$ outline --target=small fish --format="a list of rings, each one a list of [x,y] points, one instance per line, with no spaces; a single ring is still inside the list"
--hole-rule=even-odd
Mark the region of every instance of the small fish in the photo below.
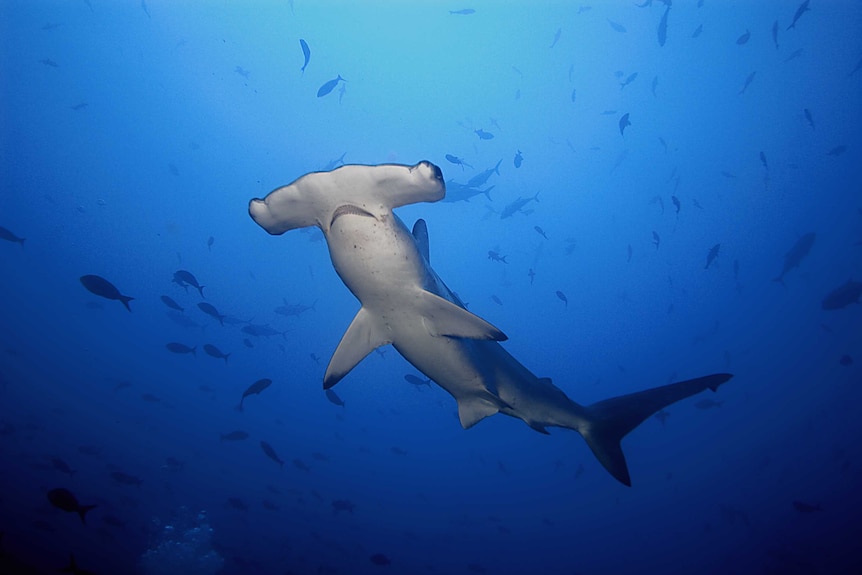
[[[300,459],[296,458],[292,460],[292,464],[298,469],[302,471],[307,472],[311,471],[311,468],[303,461]]]
[[[320,87],[317,93],[318,98],[325,96],[331,92],[338,84],[341,81],[346,81],[338,74],[337,78],[326,82]]]
[[[803,51],[804,51],[803,48],[799,48],[795,50],[783,60],[785,63],[789,62],[797,58],[802,55]]]
[[[322,171],[330,171],[339,166],[344,164],[344,158],[346,155],[345,151],[340,157],[334,158],[328,162],[326,164],[322,169]]]
[[[514,157],[513,162],[514,166],[516,169],[521,167],[523,159],[522,153],[519,149]]]
[[[225,316],[219,313],[217,309],[211,304],[206,302],[202,302],[198,304],[198,308],[203,312],[208,315],[218,320],[221,325],[224,326],[224,320]]]
[[[211,249],[214,243],[214,238],[213,236],[209,236],[207,243],[208,251],[211,251]]]
[[[180,312],[184,312],[184,308],[179,305],[175,300],[166,295],[163,295],[159,297],[163,303],[168,307],[172,309],[176,310]]]
[[[859,304],[862,297],[862,282],[848,280],[846,283],[831,291],[822,301],[822,309],[827,310],[838,310],[853,304]]]
[[[656,92],[658,84],[658,76],[654,76],[654,77],[651,83],[651,92],[654,97],[658,97]]]
[[[820,504],[815,505],[811,505],[800,501],[793,501],[792,504],[797,511],[801,513],[812,513],[822,511]]]
[[[536,274],[532,268],[530,268],[527,275],[530,277],[530,284],[533,285],[534,279]]]
[[[838,145],[829,150],[827,155],[835,157],[842,155],[847,149],[847,145]]]
[[[250,436],[247,432],[240,430],[236,430],[225,434],[220,434],[220,441],[241,441],[246,439]]]
[[[764,152],[760,150],[759,157],[761,162],[764,167],[768,170],[768,164],[767,159]]]
[[[627,263],[630,263],[632,259],[633,254],[633,250],[631,244],[628,244],[627,249]]]
[[[49,67],[57,68],[59,67],[57,63],[52,60],[48,58],[45,58],[38,61],[42,64]]]
[[[507,256],[501,256],[498,252],[493,250],[488,250],[488,259],[492,261],[496,262],[509,263],[505,260]]]
[[[746,78],[744,82],[744,84],[741,90],[740,90],[738,94],[740,95],[744,93],[750,85],[755,77],[756,73],[756,71],[752,71]]]
[[[671,198],[672,202],[674,205],[676,214],[679,214],[681,208],[681,204],[679,199],[674,195],[672,195]]]
[[[64,511],[78,513],[81,519],[82,524],[86,524],[85,517],[86,513],[98,506],[96,505],[80,505],[72,492],[64,488],[55,488],[48,491],[47,496],[50,503],[55,507]]]
[[[491,295],[490,298],[492,301],[498,305],[502,306],[503,304],[502,300],[496,295]]]
[[[268,338],[275,335],[282,335],[282,337],[286,339],[287,330],[281,331],[276,330],[268,325],[250,324],[241,328],[241,332],[255,337],[263,336]]]
[[[560,300],[564,302],[565,306],[566,310],[567,308],[568,301],[566,296],[562,291],[556,290],[556,295]]]
[[[200,285],[198,281],[193,274],[185,270],[177,270],[173,275],[173,282],[185,288],[190,285],[198,290],[202,298],[204,298],[203,292],[204,286]]]
[[[775,20],[772,26],[772,38],[776,49],[780,48],[779,47],[778,38],[779,27],[779,23],[778,20]]]
[[[662,47],[665,45],[667,37],[667,29],[668,17],[670,9],[670,6],[668,6],[665,11],[662,17],[657,30],[657,35],[659,46]]]
[[[558,41],[559,41],[561,34],[561,28],[558,28],[556,32],[555,33],[554,38],[549,48],[550,49],[554,48]]]
[[[478,129],[473,132],[482,140],[489,140],[494,138],[494,134],[487,132],[482,129]]]
[[[736,43],[738,45],[742,45],[746,44],[749,40],[751,35],[749,30],[745,30],[747,31],[741,35],[737,38]]]
[[[470,15],[475,13],[475,9],[469,8],[464,8],[466,9],[462,9],[453,11],[449,10],[449,14],[454,15]]]
[[[250,72],[242,67],[240,66],[236,66],[234,71],[239,75],[247,79],[248,79]],[[171,165],[171,172],[175,175],[179,175],[179,173],[175,166]]]
[[[813,119],[812,114],[808,108],[803,109],[804,116],[807,122],[812,129],[815,129],[815,125]]]
[[[272,446],[261,439],[260,446],[266,456],[277,463],[283,468],[284,461],[280,459]]]
[[[327,389],[325,392],[326,397],[329,401],[335,405],[343,407],[345,406],[345,402],[331,389]]]
[[[252,384],[243,392],[240,403],[238,407],[238,411],[243,411],[243,403],[245,398],[252,395],[258,395],[272,384],[272,380],[268,378],[263,378],[258,380]]]
[[[12,232],[8,229],[0,225],[0,239],[14,243],[19,243],[23,247],[26,238],[19,237]]]
[[[299,39],[300,44],[304,59],[304,63],[301,69],[302,74],[309,63],[311,54],[310,49],[307,43],[304,39]]]
[[[621,82],[621,89],[623,89],[628,85],[632,83],[638,76],[638,72],[634,72],[627,77],[625,81]]]
[[[422,379],[414,375],[410,374],[405,374],[404,378],[407,382],[417,387],[424,385],[430,388],[431,386],[431,379]]]
[[[786,30],[790,30],[791,28],[795,28],[795,26],[800,17],[806,12],[810,10],[809,6],[810,0],[805,0],[797,9],[795,13],[791,23]]]
[[[546,234],[543,229],[539,226],[534,226],[534,230],[539,234],[545,239],[547,240],[548,238]]]
[[[196,355],[196,347],[190,347],[184,344],[176,342],[171,342],[164,345],[170,352],[178,354],[189,354]]]
[[[450,154],[446,154],[445,157],[447,161],[456,165],[460,165],[463,171],[465,166],[472,169],[474,167],[468,164],[462,159],[456,156]]]
[[[334,514],[340,511],[347,511],[353,513],[354,507],[355,509],[355,504],[348,500],[334,500],[331,504],[333,508],[333,512]]]
[[[656,247],[656,250],[658,250],[660,245],[660,238],[659,234],[655,231],[652,232],[653,242]]]
[[[624,131],[626,127],[632,125],[629,119],[630,113],[626,113],[619,119],[619,126],[620,134],[624,136]]]
[[[696,27],[696,29],[691,33],[691,38],[698,38],[701,34],[703,30],[703,25],[701,24]]]
[[[570,97],[571,101],[572,102],[574,103],[576,101],[577,91],[576,89],[573,89]]]
[[[134,298],[121,294],[115,286],[107,280],[97,275],[84,275],[79,278],[83,286],[92,293],[101,297],[111,300],[118,300],[125,306],[127,310],[131,312],[129,304]]]
[[[739,270],[740,266],[739,261],[738,259],[735,259],[733,263],[733,272],[734,280],[738,280]]]
[[[786,274],[793,269],[798,267],[803,259],[807,257],[816,239],[816,232],[810,232],[800,237],[786,254],[781,274],[772,280],[784,284],[783,280]]]
[[[619,33],[626,33],[627,31],[625,27],[621,24],[613,21],[609,19],[606,19],[613,30]]]
[[[228,359],[231,354],[229,353],[225,353],[220,350],[215,346],[211,344],[205,344],[203,347],[205,352],[212,357],[217,358],[224,359],[226,365],[228,363]]]
[[[716,259],[719,254],[720,247],[720,243],[714,245],[709,251],[706,258],[706,264],[704,269],[708,269],[712,262]]]

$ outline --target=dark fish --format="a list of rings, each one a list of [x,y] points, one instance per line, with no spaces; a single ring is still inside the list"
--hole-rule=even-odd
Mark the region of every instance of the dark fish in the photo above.
[[[544,238],[547,240],[548,238],[546,234],[543,229],[539,226],[534,226],[534,230]]]
[[[810,0],[805,0],[797,9],[795,13],[791,23],[786,30],[790,30],[791,28],[795,28],[795,26],[800,17],[806,12],[810,10],[809,5]]]
[[[224,353],[215,346],[211,344],[205,344],[203,347],[205,352],[212,357],[217,358],[223,359],[227,365],[230,353]]]
[[[334,500],[331,505],[332,505],[334,514],[340,511],[347,511],[352,513],[355,506],[351,501],[347,500]]]
[[[488,250],[488,259],[496,262],[509,263],[505,260],[507,256],[501,256],[498,252],[493,250]]]
[[[638,73],[634,72],[627,77],[625,81],[621,82],[621,89],[625,88],[626,86],[630,84],[638,77]]]
[[[737,38],[736,43],[738,45],[742,45],[746,44],[749,40],[751,35],[749,30],[745,30],[747,31],[741,35]]]
[[[46,59],[40,59],[39,62],[46,66],[56,68],[60,67],[59,66],[58,64],[49,58],[44,58]]]
[[[48,491],[47,496],[50,503],[55,507],[64,511],[78,513],[81,519],[82,524],[86,524],[85,518],[85,514],[96,507],[98,505],[80,505],[74,495],[68,490],[64,488],[56,488]]]
[[[252,348],[255,346],[254,345],[248,338],[244,338],[243,340],[243,344],[248,348]]]
[[[558,28],[556,32],[555,33],[554,38],[549,48],[550,49],[554,48],[558,41],[559,41],[561,34],[561,28]]]
[[[311,468],[303,461],[300,459],[296,458],[292,460],[292,464],[298,469],[305,472],[310,472]]]
[[[307,43],[304,39],[299,39],[300,44],[304,58],[304,63],[301,69],[302,74],[307,66],[309,62],[311,54],[310,49]]]
[[[134,485],[140,487],[143,481],[141,478],[119,471],[115,471],[111,473],[111,477],[118,483],[124,485]]]
[[[0,225],[0,239],[15,243],[19,243],[22,247],[26,239],[19,237],[12,232],[8,229]]]
[[[519,149],[513,159],[514,167],[519,169],[521,165],[523,160],[522,152]]]
[[[283,468],[284,461],[280,459],[275,451],[270,444],[266,442],[261,440],[260,442],[260,446],[266,456],[277,463]]]
[[[794,508],[801,513],[810,513],[822,511],[820,504],[815,505],[811,505],[800,501],[793,501],[792,503]]]
[[[653,231],[652,234],[653,238],[653,242],[656,247],[656,249],[658,249],[660,245],[660,238],[659,234],[655,231]]]
[[[703,30],[703,25],[701,24],[697,26],[697,28],[691,33],[691,38],[698,38],[701,34]]]
[[[175,310],[182,312],[184,311],[184,308],[179,305],[175,300],[166,295],[159,296],[163,303],[168,307]]]
[[[838,145],[831,149],[827,154],[828,155],[836,157],[841,155],[842,154],[847,150],[847,146],[845,145]]]
[[[626,28],[622,25],[609,19],[607,19],[608,22],[614,31],[621,33],[625,33],[627,32]]]
[[[209,236],[207,243],[208,251],[211,251],[211,247],[213,246],[214,242],[214,238],[213,236]]]
[[[720,243],[714,245],[709,251],[707,255],[705,268],[703,269],[708,269],[711,264],[717,257],[719,253],[720,247]]]
[[[489,140],[494,138],[494,134],[487,132],[482,129],[478,129],[473,132],[482,140]]]
[[[779,25],[778,20],[775,20],[772,26],[772,38],[776,49],[780,48],[779,47],[778,39]]]
[[[679,214],[681,208],[681,204],[678,198],[677,197],[672,195],[671,198],[672,202],[674,205],[676,214]]]
[[[403,377],[407,382],[417,387],[424,385],[430,387],[431,385],[431,379],[422,379],[412,374],[408,374]]]
[[[57,458],[51,458],[52,467],[56,470],[65,473],[69,474],[71,476],[77,472],[71,468],[66,462],[61,459]]]
[[[344,401],[331,389],[325,390],[325,394],[328,400],[335,405],[340,406],[345,406]]]
[[[664,47],[667,37],[667,23],[670,6],[668,6],[665,11],[661,19],[659,26],[657,30],[657,36],[660,47]]]
[[[464,8],[466,9],[462,9],[453,11],[449,10],[449,14],[456,15],[470,15],[475,13],[475,9],[469,8]]]
[[[784,59],[785,63],[789,62],[799,57],[803,52],[803,48],[798,48],[798,49],[794,51]]]
[[[494,168],[489,168],[471,178],[467,183],[467,187],[474,188],[478,188],[485,184],[490,177],[494,174],[500,175],[499,167],[503,159],[499,160]]]
[[[522,212],[523,207],[527,205],[529,202],[534,200],[538,203],[538,191],[533,197],[523,198],[519,197],[508,205],[502,210],[500,218],[505,219],[513,215],[518,212]]]
[[[223,327],[224,321],[225,316],[219,313],[217,309],[211,304],[206,302],[202,302],[198,304],[199,309],[208,315],[218,320]]]
[[[654,76],[654,77],[651,83],[651,92],[654,97],[657,97],[656,91],[658,84],[658,76]],[[666,150],[666,143],[665,145],[665,152]]]
[[[241,441],[246,439],[250,436],[247,432],[240,430],[235,430],[225,434],[220,434],[220,441]]]
[[[738,95],[744,94],[745,92],[752,82],[756,74],[756,71],[752,71],[746,78],[744,82],[743,88],[739,91]]]
[[[317,98],[325,96],[331,92],[335,88],[339,82],[344,80],[339,74],[336,79],[331,80],[323,84],[319,89],[317,93]]]
[[[841,356],[839,360],[839,364],[842,366],[849,366],[853,364],[853,360],[851,356],[846,354]]]
[[[760,150],[759,157],[761,162],[764,167],[764,168],[768,169],[768,164],[767,159],[764,152]]]
[[[391,560],[385,555],[381,553],[376,553],[372,555],[371,554],[370,559],[371,563],[380,566],[385,566],[391,564]]]
[[[297,317],[306,311],[311,310],[316,310],[316,301],[309,306],[304,304],[289,304],[286,299],[283,298],[284,305],[275,308],[274,312],[288,317],[293,316]]]
[[[562,291],[556,290],[556,295],[560,300],[564,302],[565,306],[566,310],[568,301],[566,296]]]
[[[812,115],[809,109],[805,108],[803,111],[806,120],[809,125],[813,130],[815,127]]]
[[[96,275],[85,275],[80,277],[80,281],[85,288],[92,293],[101,297],[111,300],[119,300],[131,313],[131,310],[128,302],[133,300],[134,298],[128,296],[122,295],[116,287],[106,279]]]
[[[259,380],[258,380],[252,384],[243,392],[240,403],[238,407],[239,411],[243,411],[243,403],[245,398],[251,395],[258,395],[272,384],[272,380],[268,378],[264,378]]]
[[[177,270],[173,275],[173,282],[183,287],[190,285],[198,290],[202,298],[204,298],[203,291],[204,286],[200,285],[198,281],[193,274],[185,270]]]
[[[624,131],[626,127],[632,125],[629,119],[630,113],[626,113],[620,118],[619,123],[619,128],[621,135],[624,135]]]
[[[572,103],[573,101],[573,104],[576,100],[577,90],[575,89],[573,89],[570,98]]]
[[[822,301],[822,308],[825,310],[836,310],[841,309],[855,303],[860,303],[860,297],[862,297],[862,282],[848,280],[847,282],[830,292]]]
[[[496,295],[491,295],[490,298],[492,301],[498,305],[502,306],[503,304],[502,300]]]
[[[189,328],[198,328],[202,329],[206,327],[205,326],[196,322],[192,318],[188,316],[183,313],[179,313],[175,311],[167,311],[166,314],[170,320],[174,322],[182,327]]]
[[[699,401],[694,404],[696,408],[705,410],[706,409],[716,408],[721,406],[723,402],[721,401],[716,401],[708,398]]]
[[[630,263],[632,259],[633,251],[631,244],[628,244],[627,249],[627,263]]]
[[[527,275],[530,277],[530,284],[533,285],[534,279],[536,274],[532,268],[530,268]]]
[[[282,337],[286,339],[286,335],[287,331],[278,331],[268,325],[249,324],[240,329],[242,333],[257,337],[263,336],[268,338],[275,335],[282,335]]]
[[[176,342],[171,342],[164,345],[170,352],[178,354],[186,354],[191,353],[192,355],[196,355],[196,347],[190,347],[184,344]]]
[[[465,166],[472,169],[472,166],[468,164],[462,159],[458,157],[451,154],[446,154],[445,157],[447,161],[456,165],[460,165],[463,171]]]
[[[806,234],[799,238],[791,248],[785,255],[785,259],[782,271],[773,281],[778,282],[783,284],[783,278],[789,271],[799,266],[801,262],[809,253],[813,245],[816,238],[816,233],[812,232]]]

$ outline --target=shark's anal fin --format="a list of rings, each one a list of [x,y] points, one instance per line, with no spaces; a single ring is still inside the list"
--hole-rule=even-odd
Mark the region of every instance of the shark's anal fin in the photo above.
[[[363,359],[377,347],[391,343],[378,329],[370,313],[363,307],[359,311],[343,336],[330,361],[325,374],[323,384],[325,390],[334,386],[339,381]]]
[[[706,390],[716,391],[720,385],[732,378],[731,374],[720,373],[675,383],[601,401],[586,407],[585,412],[586,425],[579,430],[596,457],[608,471],[619,481],[627,486],[631,485],[630,476],[620,443],[622,438],[653,414],[671,404]]]
[[[423,291],[419,297],[418,305],[426,328],[431,335],[436,337],[443,336],[485,340],[504,341],[508,339],[503,332],[488,322],[451,302],[427,291]]]
[[[496,414],[503,408],[512,408],[509,404],[490,392],[486,392],[479,395],[475,395],[470,397],[463,397],[458,400],[458,412],[460,423],[464,429],[468,429],[486,417]]]

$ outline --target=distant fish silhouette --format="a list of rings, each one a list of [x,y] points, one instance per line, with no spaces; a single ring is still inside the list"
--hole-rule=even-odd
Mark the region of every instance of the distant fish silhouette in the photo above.
[[[828,155],[835,157],[842,155],[847,149],[847,145],[838,145],[829,150]]]
[[[559,41],[561,34],[561,28],[558,28],[556,32],[555,33],[554,38],[549,48],[550,49],[554,48],[558,41]]]
[[[331,389],[326,389],[325,394],[328,400],[335,405],[340,406],[345,406],[345,402]]]
[[[205,352],[212,357],[221,359],[225,359],[224,360],[227,365],[230,353],[225,353],[220,350],[215,346],[211,344],[206,344],[203,346]]]
[[[800,237],[786,254],[781,274],[772,280],[784,284],[783,279],[787,273],[793,269],[798,267],[803,259],[808,255],[816,239],[816,232],[810,232]]]
[[[609,19],[606,19],[613,30],[619,33],[626,33],[627,29],[621,24],[616,22]]]
[[[475,13],[475,9],[470,8],[467,8],[458,10],[451,11],[450,9],[449,14],[454,15],[470,15]]]
[[[778,20],[775,20],[772,27],[772,38],[776,49],[780,48],[779,47],[778,38],[779,27]]]
[[[822,309],[827,310],[838,310],[853,304],[859,304],[862,297],[862,282],[848,280],[848,281],[830,292],[822,301]]]
[[[480,139],[485,140],[489,140],[494,138],[494,134],[489,132],[487,132],[482,129],[476,129],[478,130],[474,130],[474,131]]]
[[[325,96],[331,92],[337,86],[340,81],[345,81],[339,74],[336,79],[331,80],[323,84],[319,89],[317,93],[318,98]]]
[[[299,39],[300,44],[304,58],[304,63],[301,69],[302,74],[309,63],[311,54],[310,49],[307,43],[304,39]]]
[[[519,149],[514,157],[513,162],[515,168],[520,168],[522,164],[523,158],[522,153]]]
[[[667,38],[667,29],[668,17],[670,9],[670,6],[668,5],[663,15],[657,30],[657,36],[660,48],[664,46]]]
[[[284,461],[280,459],[272,446],[261,439],[260,444],[261,448],[267,457],[279,464],[283,469]]]
[[[95,505],[80,505],[72,492],[64,488],[56,488],[48,491],[47,498],[52,505],[57,508],[67,512],[74,512],[79,514],[82,524],[86,525],[85,514],[97,506]]]
[[[805,119],[811,128],[814,129],[815,127],[812,115],[809,109],[807,108],[806,107],[803,111]]]
[[[198,290],[202,298],[204,298],[203,292],[204,286],[200,285],[198,281],[193,274],[185,270],[177,270],[173,275],[173,282],[185,288],[190,285]]]
[[[115,286],[107,280],[97,275],[84,275],[79,278],[83,286],[89,291],[94,294],[107,299],[120,301],[125,306],[127,310],[132,312],[128,302],[135,298],[121,294]]]
[[[184,344],[176,342],[171,342],[165,345],[165,346],[170,352],[178,354],[191,354],[196,356],[196,347],[190,347]]]
[[[0,225],[0,239],[15,243],[19,243],[23,247],[26,238],[19,237],[8,229]]]
[[[652,232],[653,242],[656,247],[656,250],[658,250],[661,242],[659,234],[655,231]]]
[[[219,313],[219,311],[213,305],[206,302],[202,302],[198,304],[199,309],[203,312],[218,320],[223,327],[224,324],[224,320],[226,316]]]
[[[720,247],[720,243],[714,245],[709,251],[707,255],[705,268],[703,269],[708,269],[712,262],[716,259],[719,254]]]
[[[560,300],[564,302],[565,306],[566,310],[567,308],[568,300],[565,294],[561,291],[557,290],[556,295]]]
[[[456,165],[460,165],[463,171],[465,166],[472,169],[473,167],[469,164],[466,163],[463,159],[458,157],[451,154],[446,154],[445,157],[447,161]]]
[[[620,84],[622,89],[636,80],[638,76],[638,72],[635,72],[631,74]]]
[[[738,94],[740,95],[744,93],[750,85],[755,77],[756,73],[756,71],[752,71],[746,78],[744,84],[742,88],[739,92]]]
[[[810,10],[809,6],[810,0],[805,0],[798,8],[794,15],[791,23],[786,30],[790,30],[791,28],[795,28],[795,26],[800,17],[806,12]]]
[[[691,38],[698,38],[701,34],[703,30],[703,25],[701,24],[697,26],[697,28],[691,33]]]
[[[626,113],[619,119],[619,128],[621,135],[624,135],[624,131],[626,127],[632,125],[629,119],[630,113]]]
[[[801,513],[810,513],[822,511],[820,504],[815,505],[811,505],[800,501],[793,501],[792,503],[794,508]]]
[[[240,403],[238,407],[238,411],[243,411],[243,403],[245,398],[254,395],[258,395],[272,384],[272,380],[268,378],[264,378],[259,380],[258,380],[252,384],[243,392]]]
[[[184,312],[184,308],[179,305],[175,300],[166,295],[163,295],[159,297],[163,303],[168,307],[177,311]]]
[[[749,30],[745,30],[747,31],[741,35],[737,38],[736,43],[738,45],[742,45],[746,44],[749,40],[751,35]]]

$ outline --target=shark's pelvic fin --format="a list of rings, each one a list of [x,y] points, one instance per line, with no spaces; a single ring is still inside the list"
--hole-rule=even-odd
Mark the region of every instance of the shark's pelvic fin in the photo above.
[[[432,336],[443,336],[485,340],[504,341],[508,339],[503,332],[488,322],[453,303],[428,291],[422,291],[417,302],[425,327]]]
[[[655,388],[601,401],[586,407],[584,417],[587,423],[578,429],[597,458],[611,475],[627,486],[631,486],[631,480],[620,442],[626,435],[646,419],[664,407],[708,389],[716,391],[719,386],[729,380],[733,375],[721,373],[670,384]]]
[[[480,395],[476,395],[468,397],[464,397],[458,400],[458,412],[461,425],[464,429],[468,429],[486,417],[496,414],[503,408],[512,408],[509,404],[490,392],[487,392]]]
[[[391,343],[391,341],[382,334],[370,313],[363,307],[359,311],[343,336],[330,361],[325,374],[323,384],[325,390],[334,386],[339,381],[363,359],[377,347]]]

